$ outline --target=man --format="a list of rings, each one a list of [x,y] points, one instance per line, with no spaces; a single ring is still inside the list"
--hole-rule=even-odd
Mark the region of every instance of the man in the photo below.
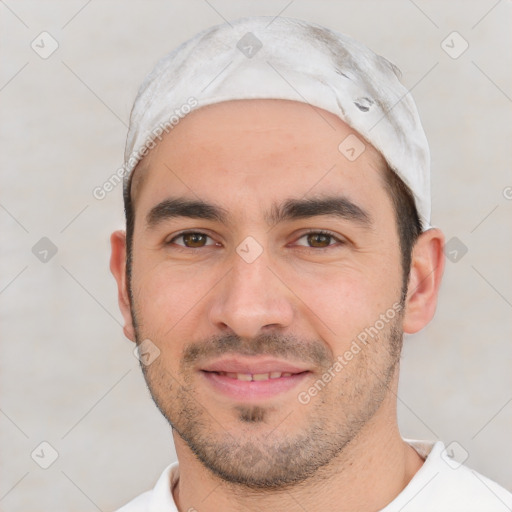
[[[126,337],[137,343],[144,375],[154,401],[171,426],[179,462],[166,468],[153,490],[137,497],[120,511],[360,511],[511,511],[512,494],[465,466],[454,468],[442,442],[405,441],[400,436],[395,415],[402,334],[418,332],[433,318],[444,265],[442,232],[430,226],[429,150],[414,102],[398,79],[395,66],[353,40],[319,26],[293,19],[254,17],[205,30],[161,60],[143,84],[133,108],[126,150],[125,204],[128,230],[112,233],[111,269],[117,281]]]

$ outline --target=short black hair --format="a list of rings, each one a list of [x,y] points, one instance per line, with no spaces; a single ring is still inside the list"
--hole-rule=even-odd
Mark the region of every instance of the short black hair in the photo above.
[[[384,180],[385,185],[394,207],[396,223],[402,258],[403,283],[402,290],[402,301],[404,304],[407,293],[408,282],[412,258],[412,250],[418,238],[422,232],[422,224],[416,206],[414,196],[411,190],[397,174],[385,163]]]

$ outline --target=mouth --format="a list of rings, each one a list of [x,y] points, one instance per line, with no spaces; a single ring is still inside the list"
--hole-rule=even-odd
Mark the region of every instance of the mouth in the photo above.
[[[310,374],[310,370],[288,362],[271,359],[232,358],[217,361],[204,366],[200,371],[208,387],[217,395],[244,402],[268,399],[291,391]]]
[[[294,374],[290,372],[283,372],[276,371],[268,373],[253,373],[255,374],[247,373],[221,372],[212,372],[225,377],[242,381],[264,381],[272,379],[278,379],[284,377],[290,377]]]

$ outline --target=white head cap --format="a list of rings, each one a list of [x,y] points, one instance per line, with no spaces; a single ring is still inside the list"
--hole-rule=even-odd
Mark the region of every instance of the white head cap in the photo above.
[[[307,103],[337,115],[377,149],[389,165],[413,192],[417,209],[425,229],[430,222],[430,157],[428,145],[414,101],[408,91],[399,81],[397,67],[353,39],[315,24],[290,18],[250,17],[204,30],[160,60],[142,84],[133,106],[125,152],[125,170],[124,181],[125,195],[129,190],[131,172],[143,156],[191,110],[223,101],[247,99],[286,99]]]

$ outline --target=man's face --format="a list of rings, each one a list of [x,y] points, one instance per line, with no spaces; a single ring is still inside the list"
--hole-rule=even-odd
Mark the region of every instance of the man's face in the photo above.
[[[385,189],[382,158],[370,145],[352,162],[337,146],[354,132],[336,116],[301,103],[276,100],[253,100],[217,104],[190,113],[153,149],[138,171],[143,179],[136,192],[131,286],[132,310],[138,344],[149,338],[161,353],[149,366],[141,365],[155,402],[178,434],[177,443],[190,448],[205,466],[226,480],[257,488],[276,487],[301,481],[329,463],[363,429],[377,428],[379,416],[392,409],[389,386],[394,387],[402,334],[402,314],[397,312],[402,290],[401,257],[393,207]],[[212,204],[185,208],[186,201]]]

